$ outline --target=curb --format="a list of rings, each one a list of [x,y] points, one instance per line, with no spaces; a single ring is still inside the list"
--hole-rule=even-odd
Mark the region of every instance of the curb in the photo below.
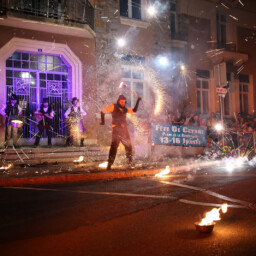
[[[12,179],[0,180],[0,187],[20,186],[29,185],[43,184],[64,183],[68,182],[89,181],[96,180],[113,179],[117,179],[135,177],[149,176],[153,176],[157,173],[159,173],[159,170],[135,170],[129,171],[131,170],[127,171],[112,171],[99,173],[81,174],[72,174],[56,176],[35,177],[25,178],[18,178]]]

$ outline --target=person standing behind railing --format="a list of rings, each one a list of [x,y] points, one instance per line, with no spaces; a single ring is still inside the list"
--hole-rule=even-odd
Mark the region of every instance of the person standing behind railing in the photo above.
[[[18,142],[18,127],[13,126],[12,123],[13,120],[17,120],[19,115],[23,114],[22,113],[22,109],[18,104],[18,99],[16,95],[14,94],[12,94],[9,101],[5,107],[4,105],[2,109],[1,110],[1,114],[6,118],[5,122],[6,128],[6,135],[5,148],[8,148],[10,139],[12,134],[13,140],[13,145],[16,149],[17,148],[19,147]]]

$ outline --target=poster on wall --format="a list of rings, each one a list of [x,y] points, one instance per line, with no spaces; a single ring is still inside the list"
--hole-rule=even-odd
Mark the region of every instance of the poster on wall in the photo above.
[[[200,127],[196,127],[184,126],[176,125],[156,124],[152,124],[152,143],[160,145],[165,145],[186,146],[206,146],[207,142],[207,138],[206,131],[204,128]]]

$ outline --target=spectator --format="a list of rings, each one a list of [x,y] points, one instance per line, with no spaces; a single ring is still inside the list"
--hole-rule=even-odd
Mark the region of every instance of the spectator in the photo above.
[[[177,125],[183,125],[184,123],[184,119],[183,121],[182,114],[179,112],[177,112],[175,119],[175,120],[174,124]]]
[[[175,124],[175,116],[173,112],[170,112],[168,116],[168,124],[172,125]]]

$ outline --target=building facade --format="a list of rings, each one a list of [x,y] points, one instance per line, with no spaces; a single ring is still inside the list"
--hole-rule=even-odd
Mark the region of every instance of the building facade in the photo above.
[[[33,144],[37,126],[33,116],[34,111],[38,109],[44,98],[49,98],[50,103],[55,110],[55,114],[53,123],[55,143],[59,142],[62,143],[62,139],[66,134],[66,126],[64,118],[64,113],[70,103],[71,97],[78,97],[82,107],[87,109],[88,117],[92,118],[95,106],[90,98],[94,99],[96,94],[95,59],[94,7],[94,1],[57,1],[59,0],[17,1],[1,1],[0,34],[1,32],[0,47],[1,56],[0,61],[1,70],[0,89],[0,103],[1,107],[7,103],[12,93],[16,94],[20,101],[26,102],[23,111],[24,125],[21,134],[21,145]],[[4,121],[1,116],[1,133],[0,144],[3,145],[4,141]]]
[[[0,105],[6,104],[11,93],[15,93],[29,105],[24,112],[28,123],[24,126],[23,137],[31,141],[36,130],[33,124],[32,114],[44,97],[49,97],[57,113],[54,120],[56,137],[65,136],[65,124],[63,120],[63,114],[73,96],[78,97],[88,114],[84,123],[91,136],[100,142],[109,140],[111,131],[110,123],[105,127],[94,128],[99,121],[100,110],[110,104],[115,103],[119,94],[124,94],[127,98],[127,105],[133,107],[136,101],[135,94],[141,96],[143,100],[137,115],[129,118],[134,138],[140,140],[137,144],[144,144],[149,134],[144,134],[144,127],[153,122],[165,123],[169,112],[184,111],[188,110],[204,114],[215,112],[220,115],[221,109],[224,117],[231,117],[240,112],[253,114],[255,109],[255,81],[256,71],[254,65],[256,60],[255,43],[255,27],[256,7],[253,0],[242,1],[192,0],[82,0],[68,1],[60,0],[14,1],[1,1],[0,33],[0,74]],[[227,94],[219,96],[216,91],[218,87],[227,87]],[[4,123],[1,118],[1,146],[4,142]],[[118,88],[121,81],[125,83],[126,87]],[[155,13],[148,9],[153,6]]]

